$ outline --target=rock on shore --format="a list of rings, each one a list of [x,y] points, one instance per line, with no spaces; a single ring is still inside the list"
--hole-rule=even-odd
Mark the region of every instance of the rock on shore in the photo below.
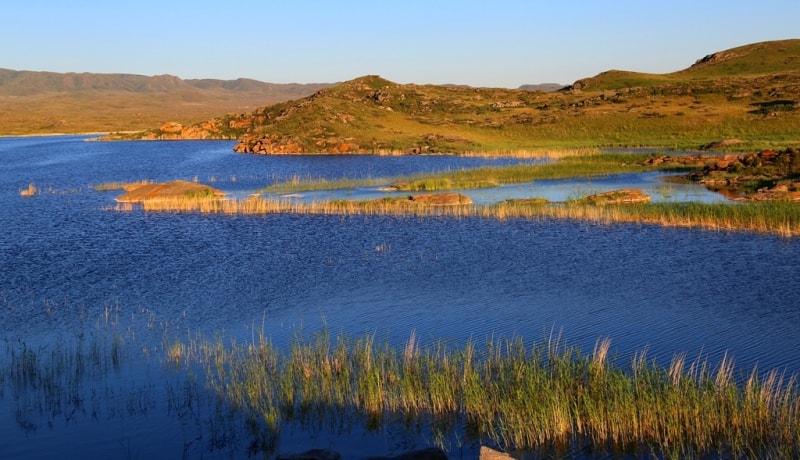
[[[137,203],[152,200],[167,199],[185,197],[198,196],[219,197],[224,196],[224,192],[204,184],[180,180],[163,183],[145,184],[131,190],[116,199],[117,202],[130,203]]]

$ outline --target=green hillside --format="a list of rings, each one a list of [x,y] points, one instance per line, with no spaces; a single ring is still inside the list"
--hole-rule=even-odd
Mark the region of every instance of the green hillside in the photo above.
[[[684,83],[698,80],[737,77],[754,77],[775,74],[792,74],[796,76],[800,71],[800,39],[756,43],[710,54],[705,56],[686,69],[666,74],[654,74],[617,70],[606,71],[595,76],[577,81],[573,86],[583,90],[612,90],[637,87],[650,87],[659,85]]]
[[[608,71],[555,93],[519,90],[426,85],[397,84],[377,76],[366,76],[321,90],[302,99],[261,107],[249,113],[231,114],[211,120],[205,124],[202,136],[244,139],[236,151],[259,153],[394,152],[418,153],[437,152],[501,151],[567,147],[654,147],[692,149],[728,138],[728,148],[745,149],[800,145],[800,112],[794,106],[800,98],[800,40],[783,40],[739,47],[707,56],[685,70],[662,75],[617,71]],[[177,135],[152,129],[138,136],[157,139]],[[196,136],[199,125],[184,132]]]

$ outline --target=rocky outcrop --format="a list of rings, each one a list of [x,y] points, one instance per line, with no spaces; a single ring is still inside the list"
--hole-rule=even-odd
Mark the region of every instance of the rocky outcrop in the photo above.
[[[230,120],[226,123],[218,118],[197,124],[188,126],[172,121],[162,124],[159,128],[138,132],[116,132],[101,136],[96,140],[129,140],[133,139],[146,140],[204,140],[211,139],[224,140],[236,138],[240,132],[247,128],[241,128],[252,122],[248,120]]]
[[[307,147],[303,141],[297,136],[282,136],[274,134],[257,137],[248,137],[243,139],[234,147],[234,151],[240,153],[265,154],[290,154],[321,153],[338,154],[342,153],[357,154],[373,153],[371,149],[365,149],[351,139],[347,139],[336,137],[331,137],[315,140],[312,147]]]
[[[224,196],[224,192],[209,186],[198,183],[180,180],[163,183],[145,184],[131,190],[116,199],[117,202],[126,203],[140,203],[146,201],[180,198],[185,197],[189,198],[194,197],[207,197],[211,198]]]
[[[638,189],[622,189],[590,195],[585,198],[586,203],[600,206],[611,205],[619,205],[638,204],[649,203],[651,199],[649,195],[643,193],[643,191]]]
[[[293,154],[306,153],[306,151],[300,144],[299,139],[293,136],[280,136],[273,134],[260,137],[250,137],[240,140],[238,144],[234,147],[234,151],[240,153],[267,154]]]
[[[453,205],[465,205],[472,204],[472,200],[467,196],[459,193],[449,192],[450,193],[429,194],[413,195],[408,197],[408,200],[415,204],[434,206]]]
[[[732,199],[743,201],[768,201],[779,200],[800,201],[800,150],[790,147],[783,151],[766,150],[756,153],[718,157],[701,169],[688,175],[690,179],[705,185],[711,190],[719,192]]]
[[[652,157],[647,159],[642,162],[642,164],[650,166],[663,166],[679,168],[700,168],[716,161],[716,157],[701,155],[660,155],[662,156]]]
[[[445,193],[410,195],[405,198],[382,198],[374,200],[374,203],[384,206],[403,208],[417,207],[422,206],[449,206],[470,205],[474,202],[467,196],[459,193],[451,192]]]
[[[710,150],[719,148],[723,148],[731,146],[742,143],[743,141],[739,139],[725,139],[714,141],[704,144],[700,146],[700,150]]]
[[[479,460],[513,460],[513,457],[507,453],[501,452],[486,446],[481,446],[479,454]]]

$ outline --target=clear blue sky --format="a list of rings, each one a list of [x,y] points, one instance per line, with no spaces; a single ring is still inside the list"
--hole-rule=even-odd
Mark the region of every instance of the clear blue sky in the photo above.
[[[324,1],[294,0],[268,1],[148,1],[117,2],[23,0],[6,2],[0,8],[0,67],[16,70],[67,72],[125,73],[147,75],[170,74],[185,78],[233,79],[243,77],[278,83],[338,82],[373,73],[399,83],[469,84],[474,86],[515,87],[528,83],[568,83],[612,68],[661,73],[683,69],[706,54],[759,41],[800,38],[800,0],[728,1],[683,0],[671,1],[627,0],[584,1],[486,0],[476,1],[418,0]]]

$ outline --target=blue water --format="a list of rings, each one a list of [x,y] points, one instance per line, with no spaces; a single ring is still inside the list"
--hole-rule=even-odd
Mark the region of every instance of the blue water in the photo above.
[[[208,141],[88,143],[82,137],[0,138],[0,340],[44,347],[58,337],[70,337],[102,327],[115,328],[134,349],[159,349],[165,335],[220,334],[244,341],[263,331],[281,345],[299,330],[313,332],[325,325],[334,332],[375,333],[401,345],[413,332],[423,343],[444,340],[458,343],[514,334],[536,342],[555,334],[588,353],[600,337],[611,337],[614,357],[625,366],[636,352],[648,349],[648,356],[666,363],[677,353],[708,359],[713,365],[728,353],[741,371],[777,369],[800,373],[800,242],[767,235],[630,225],[603,225],[559,221],[296,215],[230,216],[112,211],[115,197],[123,192],[97,192],[90,186],[109,181],[196,179],[231,193],[249,193],[276,181],[300,178],[387,177],[509,163],[519,161],[429,156],[387,157],[363,156],[257,156],[232,153],[232,142]],[[137,457],[214,456],[206,440],[187,442],[186,427],[164,408],[156,364],[131,364],[125,376],[104,385],[120,392],[143,387],[144,409],[104,409],[105,419],[86,414],[75,422],[60,414],[21,414],[15,390],[0,382],[0,452],[15,452],[14,457],[48,458],[58,446],[74,446],[75,457]],[[609,188],[664,186],[657,176],[648,174],[596,179],[590,182],[560,181],[527,184],[506,190],[510,197],[538,196],[571,197]],[[722,198],[695,187],[670,184],[657,199],[714,201]],[[476,201],[504,200],[502,189],[476,192]],[[352,437],[342,436],[323,440],[345,450]],[[31,182],[42,192],[30,198],[19,194]]]

